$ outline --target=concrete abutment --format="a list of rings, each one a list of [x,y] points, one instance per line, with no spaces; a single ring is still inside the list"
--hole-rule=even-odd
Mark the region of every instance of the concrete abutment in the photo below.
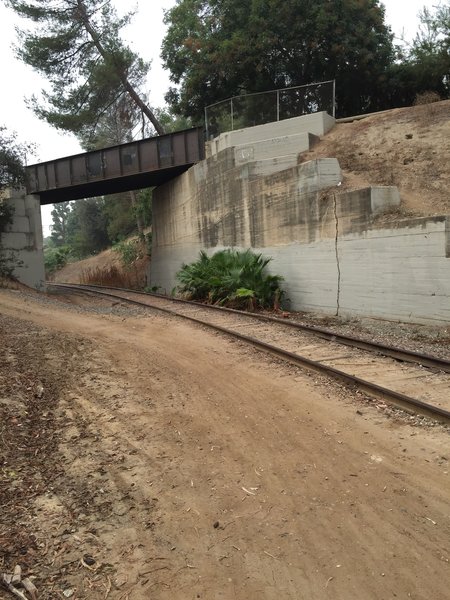
[[[332,127],[334,121],[324,113],[227,133],[208,144],[207,158],[179,177],[156,190],[153,199],[153,249],[150,282],[169,293],[176,284],[176,273],[182,264],[196,260],[201,249],[211,253],[226,247],[251,248],[273,258],[269,270],[283,276],[291,309],[354,316],[365,316],[433,324],[450,322],[450,216],[401,219],[397,216],[400,197],[397,188],[377,186],[351,191],[341,191],[342,174],[337,160],[332,158],[301,162],[315,136],[322,135]]]
[[[6,257],[10,257],[10,263],[13,268],[13,276],[21,283],[41,291],[45,291],[45,277],[41,215],[39,195],[27,195],[24,190],[7,189],[3,193],[0,200],[12,208],[12,223],[6,227],[5,231],[0,233],[0,240],[1,250]]]

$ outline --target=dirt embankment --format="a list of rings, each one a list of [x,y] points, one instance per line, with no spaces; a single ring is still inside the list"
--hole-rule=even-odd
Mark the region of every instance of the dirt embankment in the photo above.
[[[339,123],[309,152],[302,155],[302,161],[325,157],[334,157],[338,159],[344,175],[343,189],[353,189],[370,185],[394,185],[399,187],[402,201],[401,209],[404,215],[432,216],[450,214],[450,100],[436,103],[392,110],[349,123]]]
[[[109,285],[127,288],[142,289],[147,285],[147,274],[150,258],[146,255],[140,257],[131,264],[126,266],[124,265],[118,252],[111,248],[83,260],[69,263],[51,275],[50,280],[59,283],[94,283],[104,285]]]
[[[159,316],[145,316],[118,306],[111,315],[96,302],[87,312],[81,307],[68,307],[56,300],[32,299],[16,291],[0,291],[1,352],[0,371],[0,479],[0,571],[10,570],[18,562],[35,580],[40,600],[69,597],[78,600],[180,600],[193,599],[278,600],[360,598],[377,600],[388,597],[442,600],[448,599],[450,523],[448,513],[449,465],[448,434],[440,428],[414,428],[386,418],[376,407],[359,402],[350,392],[294,369],[285,367],[219,335]]]

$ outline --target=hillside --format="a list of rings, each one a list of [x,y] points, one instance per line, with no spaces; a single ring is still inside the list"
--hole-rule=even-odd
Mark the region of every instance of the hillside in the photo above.
[[[317,158],[334,157],[338,159],[344,175],[343,189],[351,189],[372,185],[396,185],[399,189],[402,201],[401,209],[404,214],[423,216],[450,214],[450,100],[436,103],[392,110],[376,114],[363,119],[347,123],[339,123],[309,152],[302,154],[300,158],[301,162]]]
[[[145,256],[135,261],[127,268],[124,267],[119,253],[112,249],[108,249],[94,256],[75,262],[69,263],[50,277],[50,280],[59,283],[99,283],[129,287],[144,288],[147,282],[147,270],[149,257]]]

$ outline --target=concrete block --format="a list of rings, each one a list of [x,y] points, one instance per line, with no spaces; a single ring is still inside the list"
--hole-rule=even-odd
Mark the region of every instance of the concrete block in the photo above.
[[[371,210],[373,215],[383,213],[387,208],[399,206],[401,201],[399,192],[397,186],[371,186]]]
[[[322,190],[331,187],[337,186],[342,181],[342,174],[338,160],[335,158],[324,158],[299,164],[298,175],[299,186],[306,187],[310,190]]]
[[[312,134],[318,136],[322,136],[334,126],[335,122],[334,118],[323,112],[316,113],[242,129],[232,131],[222,134],[207,144],[207,156],[211,156],[228,147],[246,145],[265,140],[287,136],[303,134]]]
[[[14,213],[14,219],[12,224],[8,225],[5,229],[5,231],[10,232],[15,232],[30,233],[30,223],[28,217],[24,216],[18,216]]]
[[[297,166],[297,156],[292,154],[284,156],[280,156],[276,158],[270,158],[249,163],[247,174],[250,179],[256,179],[254,178],[269,176],[280,171],[284,171],[288,169],[291,169]]]
[[[40,254],[33,251],[28,251],[22,250],[19,255],[19,257],[22,262],[19,266],[15,267],[13,274],[20,282],[40,291],[45,291],[45,272],[43,258]]]
[[[30,246],[30,234],[18,232],[5,232],[1,235],[2,245],[6,249],[17,250],[21,250]]]
[[[25,203],[25,202],[24,198],[10,198],[6,200],[8,204],[12,207],[14,211],[14,215],[18,217],[22,217],[26,216]]]
[[[13,188],[5,188],[0,191],[0,200],[17,199],[24,199],[26,194],[26,192],[25,188],[19,188],[21,189]]]
[[[235,146],[235,159],[237,165],[246,162],[276,158],[290,154],[295,156],[310,149],[310,133],[301,133],[292,135],[280,136],[255,142],[251,144],[247,143],[241,145]]]

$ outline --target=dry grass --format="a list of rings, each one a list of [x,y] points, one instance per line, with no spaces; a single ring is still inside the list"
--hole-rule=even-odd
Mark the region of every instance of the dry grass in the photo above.
[[[94,284],[115,287],[119,287],[133,289],[143,289],[145,286],[145,282],[143,279],[142,274],[138,269],[124,270],[114,265],[109,266],[97,267],[83,269],[79,275],[80,283],[85,284]]]

